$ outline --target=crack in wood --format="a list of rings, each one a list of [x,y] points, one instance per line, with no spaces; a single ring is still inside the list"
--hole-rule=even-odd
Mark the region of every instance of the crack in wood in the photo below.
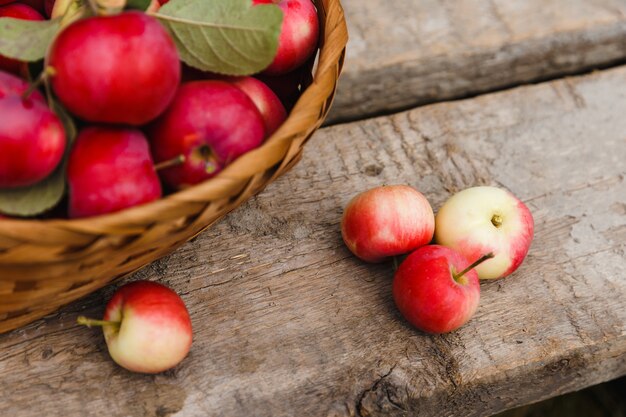
[[[365,399],[368,394],[372,392],[376,392],[379,386],[386,378],[390,376],[394,369],[396,368],[397,364],[393,364],[390,368],[386,373],[380,376],[372,383],[370,387],[361,392],[361,393],[358,397],[356,405],[356,411],[358,417],[370,417],[371,415],[367,408],[363,404]]]

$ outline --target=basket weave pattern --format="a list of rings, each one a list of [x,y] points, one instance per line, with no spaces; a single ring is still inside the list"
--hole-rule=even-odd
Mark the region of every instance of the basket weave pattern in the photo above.
[[[168,196],[152,203],[96,218],[72,220],[0,220],[0,334],[31,322],[136,270],[171,252],[251,197],[298,162],[305,143],[324,120],[330,108],[343,62],[347,40],[347,30],[344,15],[339,0],[316,0],[321,26],[319,59],[312,83],[303,93],[284,124],[263,146],[241,157],[216,177],[204,183]]]

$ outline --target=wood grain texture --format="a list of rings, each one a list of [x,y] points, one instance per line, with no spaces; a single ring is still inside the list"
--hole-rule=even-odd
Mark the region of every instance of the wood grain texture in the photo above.
[[[350,32],[347,61],[330,122],[361,119],[364,115],[387,114],[421,104],[466,96],[508,86],[572,74],[626,59],[626,0],[393,0],[343,0]]]
[[[0,415],[16,417],[45,416],[338,416],[482,416],[626,374],[626,282],[625,278],[626,158],[626,66],[608,71],[456,102],[432,105],[397,115],[323,129],[313,138],[301,163],[283,178],[184,247],[132,277],[160,280],[180,293],[191,311],[195,339],[190,356],[174,370],[155,376],[133,375],[116,366],[108,357],[100,331],[73,324],[79,313],[98,317],[115,288],[111,286],[25,328],[0,336]],[[455,333],[433,337],[412,329],[399,317],[391,298],[391,264],[365,265],[350,255],[342,243],[339,226],[342,208],[355,193],[380,184],[407,183],[423,191],[436,209],[453,193],[471,185],[490,184],[509,188],[530,206],[536,221],[536,236],[527,260],[517,272],[504,280],[482,284],[481,306],[473,321]]]

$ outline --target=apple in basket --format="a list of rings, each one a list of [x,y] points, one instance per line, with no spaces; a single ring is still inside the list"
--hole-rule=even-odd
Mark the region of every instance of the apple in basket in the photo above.
[[[71,113],[87,121],[140,126],[154,119],[166,109],[175,95],[180,79],[180,64],[176,46],[167,32],[157,20],[144,13],[132,11],[110,16],[100,16],[81,19],[63,30],[54,43],[49,56],[49,65],[55,69],[55,74],[52,78],[52,86],[60,100]],[[102,57],[106,57],[106,66],[102,61]]]
[[[59,164],[66,146],[65,132],[60,120],[48,107],[42,95],[36,91],[30,92],[27,83],[11,74],[0,72],[0,116],[3,120],[0,124],[0,188],[11,188],[27,186],[34,184],[48,176]]]
[[[284,104],[268,86],[257,78],[261,73],[274,75],[310,71],[309,64],[318,44],[319,26],[317,11],[312,0],[265,1],[188,0],[182,10],[176,0],[153,1],[150,5],[110,1],[76,3],[68,0],[28,0],[28,5],[0,0],[0,16],[11,16],[23,19],[43,19],[42,13],[54,17],[61,27],[55,35],[47,21],[19,26],[6,19],[0,21],[10,37],[0,45],[0,84],[5,77],[2,67],[34,80],[28,94],[34,109],[19,109],[20,97],[3,97],[0,124],[4,137],[0,137],[0,190],[28,186],[29,205],[24,213],[10,206],[10,215],[27,217],[51,212],[62,213],[64,203],[71,218],[103,215],[150,202],[162,196],[162,181],[166,194],[211,179],[242,155],[258,147],[282,125],[288,116]],[[30,130],[17,129],[17,124],[47,111],[49,119],[62,122],[67,137],[58,140],[56,133],[43,135],[44,128],[33,122]],[[64,198],[63,187],[56,187],[53,198],[46,188],[48,176],[65,174],[70,198]],[[213,7],[223,11],[217,18],[227,24],[238,21],[237,27],[227,33],[208,30],[204,20],[216,24]],[[182,82],[181,62],[204,76],[199,82]],[[19,42],[39,30],[39,57]],[[247,26],[264,29],[251,38],[242,34],[248,33]],[[57,206],[38,204],[38,194]],[[212,79],[208,74],[220,74],[220,79]],[[23,145],[17,154],[16,142]],[[144,12],[132,7],[147,7]],[[185,14],[194,9],[193,17]],[[24,61],[34,62],[27,67]]]
[[[303,65],[313,53],[318,43],[319,31],[319,26],[318,17],[313,3],[309,0],[253,0],[254,5],[263,4],[277,4],[283,12],[284,16],[279,41],[279,45],[277,54],[270,66],[265,69],[264,73],[272,75],[286,74]]]

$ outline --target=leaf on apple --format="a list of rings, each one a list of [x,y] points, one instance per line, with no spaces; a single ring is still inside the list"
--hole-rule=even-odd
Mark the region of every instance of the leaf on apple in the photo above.
[[[60,28],[60,23],[59,19],[40,21],[22,20],[3,16],[0,20],[0,55],[5,56],[19,60],[29,62],[37,61],[44,58],[49,45],[55,37]]]
[[[159,9],[158,13],[152,14],[157,18],[169,29],[178,48],[182,60],[189,65],[200,70],[229,75],[249,75],[263,70],[272,62],[277,52],[279,35],[282,23],[282,12],[278,6],[271,4],[263,4],[252,6],[252,0],[171,0]]]
[[[63,160],[52,174],[41,182],[31,186],[12,189],[0,189],[0,212],[9,215],[26,217],[38,215],[52,208],[58,204],[65,194],[66,184],[65,174],[67,162],[71,148],[77,134],[77,130],[74,122],[68,113],[60,104],[53,102],[53,109],[63,124],[66,134],[67,140],[67,144]]]

